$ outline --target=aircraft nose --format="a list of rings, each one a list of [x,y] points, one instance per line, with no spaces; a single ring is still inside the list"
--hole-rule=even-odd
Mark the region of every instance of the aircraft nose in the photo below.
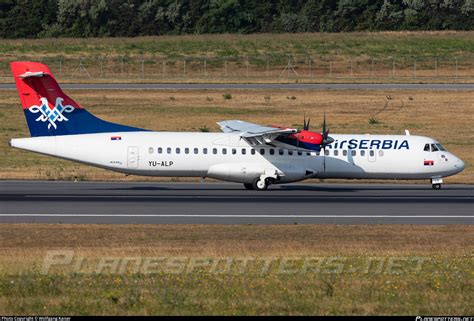
[[[459,172],[463,170],[464,170],[465,166],[465,164],[461,159],[456,157],[456,160],[454,166]]]

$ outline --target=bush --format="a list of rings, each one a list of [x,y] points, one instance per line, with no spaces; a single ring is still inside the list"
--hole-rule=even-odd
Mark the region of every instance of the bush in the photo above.
[[[370,117],[369,120],[369,124],[372,125],[376,124],[380,124],[380,120],[379,122],[375,117]]]

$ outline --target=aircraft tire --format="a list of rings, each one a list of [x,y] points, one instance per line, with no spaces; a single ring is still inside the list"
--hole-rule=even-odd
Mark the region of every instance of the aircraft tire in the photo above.
[[[256,178],[258,179],[255,179],[252,185],[254,190],[258,191],[262,191],[267,190],[267,189],[269,185],[267,180],[263,180],[263,182],[260,178]]]
[[[249,190],[253,190],[254,188],[252,183],[245,183],[243,184],[245,188],[245,189]]]

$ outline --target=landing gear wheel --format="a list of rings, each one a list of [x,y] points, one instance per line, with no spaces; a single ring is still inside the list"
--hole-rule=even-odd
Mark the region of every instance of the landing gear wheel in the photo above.
[[[260,178],[256,178],[258,179],[255,179],[252,185],[254,190],[261,191],[263,191],[267,189],[269,184],[267,179],[263,180],[260,179]]]
[[[436,190],[442,189],[441,188],[441,184],[432,184],[432,188]]]
[[[253,190],[254,188],[252,183],[245,183],[243,184],[245,188],[245,189],[249,190]]]

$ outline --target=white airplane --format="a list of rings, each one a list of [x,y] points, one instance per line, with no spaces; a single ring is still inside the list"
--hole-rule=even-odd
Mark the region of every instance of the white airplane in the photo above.
[[[32,138],[11,139],[10,143],[12,147],[26,150],[128,174],[151,176],[186,177],[208,177],[226,181],[243,183],[246,189],[265,190],[271,184],[279,184],[299,181],[312,178],[369,179],[430,179],[434,189],[441,189],[442,178],[461,172],[464,168],[463,161],[443,148],[441,144],[430,137],[407,135],[333,135],[329,137],[324,123],[322,134],[309,131],[309,119],[302,131],[294,128],[269,127],[236,120],[218,122],[223,132],[213,133],[191,132],[155,132],[108,122],[95,117],[70,98],[62,91],[48,67],[43,64],[31,62],[12,62],[11,67]]]

